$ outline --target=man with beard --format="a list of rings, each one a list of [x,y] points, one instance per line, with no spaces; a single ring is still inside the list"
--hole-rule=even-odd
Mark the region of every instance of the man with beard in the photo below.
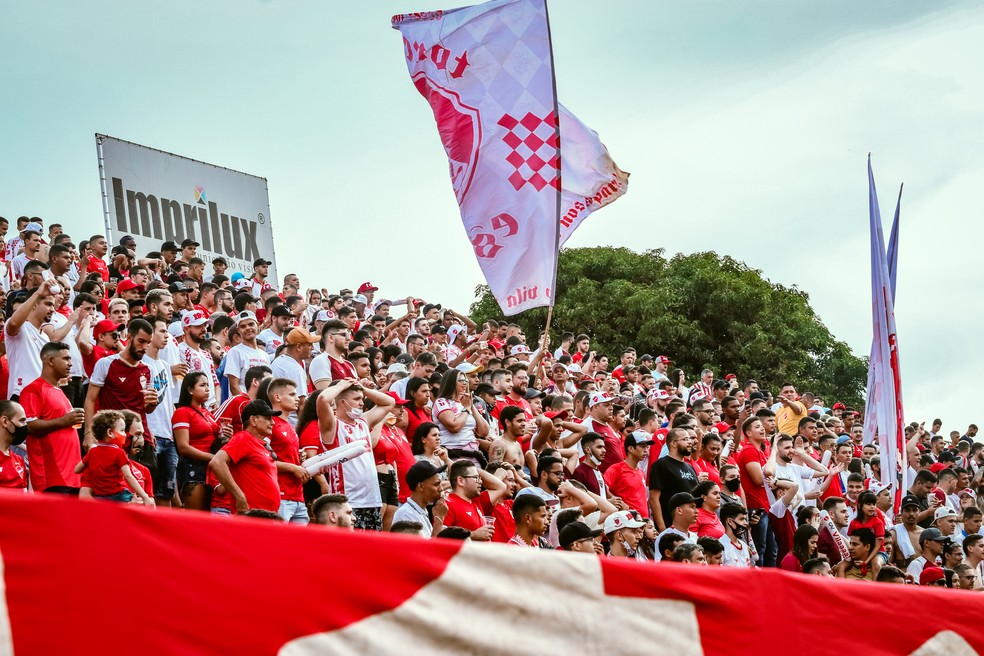
[[[595,432],[601,434],[604,438],[606,448],[604,458],[598,469],[603,474],[613,465],[624,460],[622,440],[610,424],[614,416],[613,406],[614,398],[606,392],[597,391],[590,394],[588,402],[588,415],[582,423],[588,432]]]
[[[206,405],[211,411],[217,407],[218,380],[214,372],[214,362],[212,356],[203,348],[208,330],[208,317],[206,313],[200,310],[182,312],[181,320],[184,333],[183,339],[177,344],[181,360],[188,368],[188,372],[202,371],[210,382],[210,394]]]
[[[309,369],[310,378],[316,390],[326,389],[333,380],[341,380],[347,378],[356,378],[355,366],[346,360],[349,338],[351,334],[350,328],[346,322],[340,319],[330,319],[323,324],[321,335],[321,353],[312,360]]]
[[[672,523],[672,512],[668,504],[661,505],[661,499],[667,501],[679,492],[690,492],[698,483],[697,474],[691,465],[685,461],[693,455],[689,430],[677,426],[669,431],[666,444],[668,451],[667,455],[660,458],[651,465],[648,478],[650,506],[657,529],[661,532]]]
[[[121,353],[98,360],[92,375],[85,401],[84,444],[87,448],[97,444],[92,431],[92,421],[97,410],[131,410],[140,416],[146,438],[152,440],[152,433],[148,427],[147,414],[157,408],[158,396],[152,385],[150,368],[141,361],[152,338],[153,328],[145,319],[133,319],[128,326],[128,345]],[[156,448],[156,444],[149,444],[150,447]]]
[[[245,310],[238,313],[235,318],[235,325],[241,338],[241,343],[232,348],[227,355],[225,366],[225,375],[228,380],[230,395],[238,395],[243,392],[240,383],[246,372],[252,367],[262,365],[269,366],[269,359],[265,351],[259,348],[257,343],[258,325],[256,318],[253,312]]]
[[[501,400],[498,401],[492,413],[494,418],[498,419],[502,409],[508,406],[516,406],[523,409],[527,422],[531,424],[528,430],[532,430],[532,421],[534,417],[531,406],[526,398],[529,381],[527,365],[520,363],[509,366],[511,374],[511,386]]]

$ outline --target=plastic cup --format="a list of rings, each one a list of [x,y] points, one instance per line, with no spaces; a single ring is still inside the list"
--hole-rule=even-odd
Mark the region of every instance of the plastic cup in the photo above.
[[[485,524],[487,527],[494,528],[495,522],[496,522],[496,518],[492,516],[486,516],[484,517],[485,521]]]
[[[73,424],[72,428],[76,430],[81,429],[83,426],[83,422],[78,422],[74,424]],[[84,413],[84,408],[73,408],[73,411],[83,411]]]

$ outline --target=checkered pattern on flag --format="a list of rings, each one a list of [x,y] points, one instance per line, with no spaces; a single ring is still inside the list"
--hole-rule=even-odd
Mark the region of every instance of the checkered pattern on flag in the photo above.
[[[430,105],[450,164],[450,175],[466,232],[492,292],[507,316],[535,307],[551,305],[559,245],[590,212],[624,193],[627,176],[616,168],[595,134],[556,103],[545,0],[494,0],[478,6],[394,16],[391,23],[403,36],[403,52],[413,84]],[[569,174],[576,184],[571,190],[564,189],[562,208],[558,204],[563,172],[564,187]],[[570,160],[561,145],[569,136],[573,140]],[[558,111],[562,117],[558,140]]]

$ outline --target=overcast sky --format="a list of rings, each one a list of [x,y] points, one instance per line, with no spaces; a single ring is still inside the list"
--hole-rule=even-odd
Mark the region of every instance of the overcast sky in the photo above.
[[[559,96],[566,106],[600,134],[618,164],[632,174],[629,194],[584,223],[568,246],[612,245],[680,252],[711,250],[746,261],[774,282],[805,290],[825,324],[860,355],[868,354],[871,338],[866,156],[871,151],[886,223],[891,219],[899,183],[904,182],[897,315],[907,420],[943,418],[948,431],[978,420],[984,352],[979,342],[981,319],[979,256],[984,159],[984,72],[980,65],[984,6],[970,2],[599,2],[555,0],[550,4]],[[5,128],[0,159],[0,215],[37,214],[83,237],[103,229],[94,133],[100,132],[268,178],[278,267],[299,274],[304,285],[337,289],[371,279],[385,296],[417,295],[465,310],[482,278],[461,226],[433,116],[408,79],[399,33],[388,25],[393,13],[455,7],[457,3],[386,0],[358,3],[316,1],[31,2],[0,0],[0,103]]]

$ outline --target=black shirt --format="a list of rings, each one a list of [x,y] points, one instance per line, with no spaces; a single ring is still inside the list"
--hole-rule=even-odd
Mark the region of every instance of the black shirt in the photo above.
[[[669,510],[669,500],[675,494],[681,492],[690,492],[698,483],[697,474],[690,464],[673,458],[668,455],[659,459],[651,465],[648,478],[648,485],[650,490],[660,490],[660,503],[664,526],[670,526],[672,522],[672,514]]]

